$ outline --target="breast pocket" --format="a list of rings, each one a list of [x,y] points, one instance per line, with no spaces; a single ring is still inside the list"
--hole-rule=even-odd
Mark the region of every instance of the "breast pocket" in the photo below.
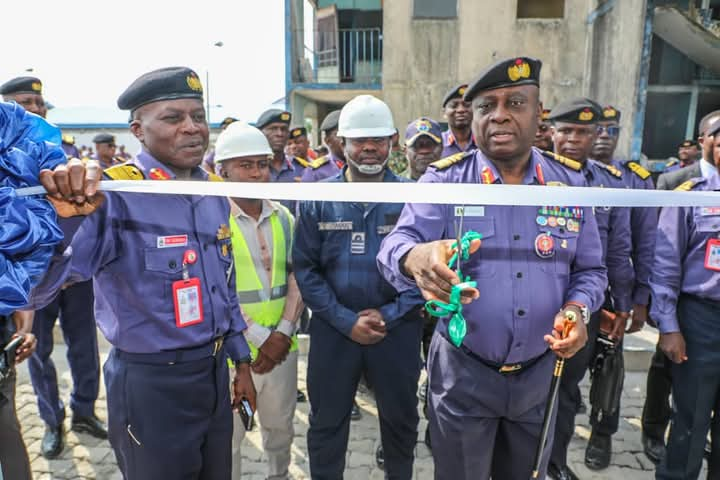
[[[463,233],[473,231],[481,235],[481,246],[478,251],[472,254],[468,262],[473,268],[473,277],[481,278],[485,278],[494,276],[497,270],[497,263],[502,261],[502,254],[497,241],[495,229],[495,217],[466,217],[464,221]],[[454,238],[457,236],[453,226],[451,230]]]
[[[143,281],[151,282],[157,285],[162,285],[164,297],[171,298],[172,292],[172,282],[182,279],[182,261],[185,248],[148,248],[144,250],[144,257],[145,275],[151,278],[143,279]]]
[[[538,235],[544,233],[549,234],[553,244],[553,255],[548,258],[539,258],[541,270],[546,273],[567,276],[570,271],[570,266],[574,258],[577,246],[579,232],[571,232],[564,228],[554,228],[544,231],[539,231]],[[535,248],[537,255],[537,245]]]
[[[720,216],[712,215],[707,215],[703,216],[699,215],[695,215],[695,220],[696,230],[699,232],[711,234],[716,233],[720,233]]]

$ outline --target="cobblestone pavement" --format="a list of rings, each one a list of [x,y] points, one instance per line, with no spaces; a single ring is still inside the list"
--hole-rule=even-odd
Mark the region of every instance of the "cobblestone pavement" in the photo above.
[[[116,467],[113,453],[107,441],[100,441],[84,434],[67,433],[66,450],[58,460],[47,461],[40,454],[40,444],[45,428],[38,415],[35,399],[27,372],[27,367],[22,366],[19,374],[17,404],[35,478],[40,480],[63,479],[73,480],[82,479],[114,480],[122,478]],[[653,466],[642,453],[639,425],[645,386],[645,373],[631,371],[627,376],[624,389],[620,430],[613,438],[613,454],[611,467],[601,472],[592,472],[583,465],[584,450],[589,432],[587,415],[578,416],[575,436],[570,447],[570,465],[582,480],[607,479],[653,479]],[[363,413],[362,420],[352,423],[345,479],[383,479],[383,473],[375,465],[374,454],[379,438],[377,412],[371,397],[360,393],[358,400]],[[308,425],[308,403],[299,404],[295,418],[296,435],[292,451],[291,474],[298,480],[310,478],[305,437]],[[246,437],[243,453],[246,460],[243,465],[244,478],[251,480],[263,480],[265,469],[262,458],[260,435],[257,428]],[[433,467],[430,452],[421,440],[427,421],[421,420],[416,451],[415,479],[432,479]],[[56,345],[54,356],[59,372],[62,399],[68,400],[72,380],[65,359],[65,346]],[[101,418],[107,419],[104,388],[95,410]],[[305,392],[305,356],[301,356],[299,372],[299,387]],[[582,386],[587,399],[587,382]],[[69,428],[69,418],[65,424]]]

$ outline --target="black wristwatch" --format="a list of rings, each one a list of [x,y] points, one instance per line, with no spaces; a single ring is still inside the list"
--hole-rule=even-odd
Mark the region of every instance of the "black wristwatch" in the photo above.
[[[233,361],[236,367],[237,366],[241,364],[250,364],[252,360],[252,357],[249,355],[246,356],[241,358]]]

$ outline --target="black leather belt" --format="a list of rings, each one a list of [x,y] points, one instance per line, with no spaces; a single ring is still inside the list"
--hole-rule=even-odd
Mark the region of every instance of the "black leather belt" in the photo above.
[[[479,356],[464,345],[461,345],[459,348],[463,353],[491,369],[502,375],[513,375],[518,374],[529,368],[536,363],[550,352],[549,348],[541,354],[531,359],[522,362],[506,364],[501,364],[487,360]],[[444,332],[440,332],[440,334],[448,343],[452,344]]]
[[[164,351],[152,353],[137,353],[127,352],[115,348],[118,358],[135,363],[162,364],[172,365],[178,363],[190,362],[216,356],[222,351],[224,343],[224,337],[219,337],[209,343],[201,346],[169,351]]]

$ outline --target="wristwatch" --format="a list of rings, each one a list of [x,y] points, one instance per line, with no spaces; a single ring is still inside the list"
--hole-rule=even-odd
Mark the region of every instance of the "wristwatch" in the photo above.
[[[577,302],[569,301],[563,306],[563,310],[569,306],[577,307],[580,311],[582,318],[583,322],[587,325],[590,319],[589,311],[587,306]]]

